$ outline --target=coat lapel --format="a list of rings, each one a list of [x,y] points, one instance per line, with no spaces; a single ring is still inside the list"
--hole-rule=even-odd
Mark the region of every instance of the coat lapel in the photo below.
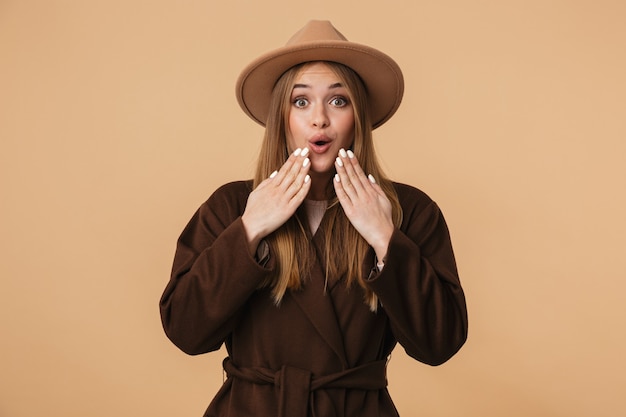
[[[312,268],[311,275],[304,285],[303,290],[295,291],[291,293],[295,301],[313,325],[320,335],[336,354],[341,361],[344,367],[348,368],[348,363],[344,345],[342,335],[332,299],[330,295],[331,286],[336,284],[336,279],[332,282],[328,282],[328,287],[325,286],[325,262],[324,264],[321,248],[321,243],[323,243],[323,237],[320,230],[312,239],[312,243],[315,249],[317,260]]]

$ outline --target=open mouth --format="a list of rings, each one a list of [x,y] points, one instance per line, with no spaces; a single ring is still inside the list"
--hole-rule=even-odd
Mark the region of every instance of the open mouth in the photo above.
[[[309,145],[312,152],[318,153],[322,153],[326,151],[330,146],[332,140],[325,135],[318,135],[309,139]]]
[[[309,142],[309,147],[312,152],[319,154],[321,154],[325,152],[330,148],[332,141],[327,139],[316,139],[318,140],[313,140]]]

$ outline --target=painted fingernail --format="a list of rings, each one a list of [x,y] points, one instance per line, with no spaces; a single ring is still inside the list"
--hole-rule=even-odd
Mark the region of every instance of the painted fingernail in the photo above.
[[[376,183],[375,179],[370,173],[368,176],[369,181],[374,184]]]
[[[277,175],[278,171],[275,171],[271,173],[269,177],[269,178],[273,178]]]
[[[310,180],[310,176],[308,175],[306,175],[304,179],[304,182],[305,184],[309,182]]]
[[[342,147],[339,152],[341,157],[345,158],[347,156],[346,152]]]
[[[352,157],[353,159],[355,155],[354,154],[351,150],[348,150],[347,153],[348,157],[352,159]]]
[[[336,160],[337,165],[340,165],[338,166],[343,167],[343,163],[341,159],[342,158],[337,157]]]
[[[301,151],[302,151],[301,148],[297,148],[293,153],[294,156],[296,156],[300,155]]]
[[[334,176],[335,181],[339,183],[340,182],[340,178],[338,174],[335,174],[335,178]]]
[[[308,154],[309,150],[308,148],[304,148],[301,153],[300,155],[304,157],[305,156]]]
[[[307,159],[304,159],[303,163],[303,167],[306,167],[309,163],[310,162],[309,158],[305,158]]]

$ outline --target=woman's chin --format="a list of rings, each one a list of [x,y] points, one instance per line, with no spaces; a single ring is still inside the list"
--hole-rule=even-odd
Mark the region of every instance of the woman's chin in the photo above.
[[[323,164],[319,163],[312,163],[310,168],[309,175],[314,176],[320,177],[329,176],[333,176],[336,171],[334,163],[327,163]]]

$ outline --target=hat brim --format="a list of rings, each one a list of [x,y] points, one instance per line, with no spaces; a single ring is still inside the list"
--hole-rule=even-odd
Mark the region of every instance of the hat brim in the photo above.
[[[317,61],[327,61],[336,62],[350,67],[361,77],[367,90],[372,128],[378,127],[387,121],[397,110],[401,102],[404,90],[404,83],[402,73],[396,62],[385,54],[373,48],[352,42],[339,40],[330,41],[311,42],[279,48],[256,59],[243,70],[236,83],[236,93],[239,104],[246,114],[258,123],[265,126],[268,115],[270,99],[275,84],[282,74],[290,68],[301,63]]]

